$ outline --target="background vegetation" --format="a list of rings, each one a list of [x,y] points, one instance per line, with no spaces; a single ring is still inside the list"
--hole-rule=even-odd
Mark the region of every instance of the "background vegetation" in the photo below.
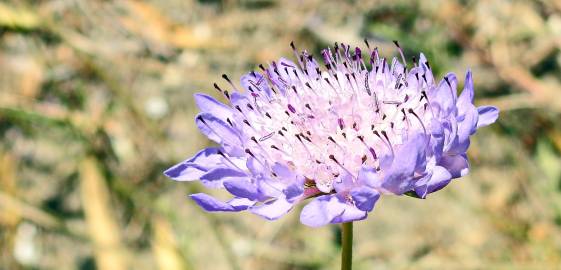
[[[197,91],[216,94],[211,85],[225,72],[235,78],[259,65],[291,54],[289,42],[316,52],[338,40],[360,46],[365,36],[387,56],[397,54],[391,40],[399,40],[408,58],[425,51],[438,76],[453,70],[462,81],[467,67],[474,71],[477,104],[496,104],[502,111],[498,123],[477,133],[469,152],[473,168],[470,174],[424,201],[403,197],[384,197],[368,220],[355,224],[355,269],[558,269],[561,264],[561,1],[458,0],[454,1],[282,1],[260,0],[220,1],[173,0],[169,1],[102,1],[80,0],[31,1],[0,1],[0,7],[0,269],[339,269],[339,243],[337,226],[312,229],[299,224],[297,210],[278,221],[269,223],[249,214],[205,214],[185,196],[203,188],[199,185],[168,181],[160,174],[165,168],[189,156],[209,143],[194,128],[193,116],[196,111],[191,95]]]

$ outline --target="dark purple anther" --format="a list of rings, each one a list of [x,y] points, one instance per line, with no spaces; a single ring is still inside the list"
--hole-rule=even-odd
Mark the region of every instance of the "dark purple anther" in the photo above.
[[[377,159],[377,155],[375,151],[372,147],[369,147],[369,151],[372,155],[374,159]]]
[[[344,129],[344,122],[342,118],[339,118],[338,120],[338,124],[341,130]]]
[[[327,49],[323,49],[321,52],[324,62],[324,63],[329,64],[330,62],[329,55],[329,51]]]
[[[355,54],[357,58],[357,60],[360,60],[362,57],[361,53],[361,49],[357,47],[355,49]]]
[[[371,49],[370,48],[370,46],[368,41],[365,37],[364,42],[366,44],[367,48]]]
[[[218,83],[215,83],[213,84],[215,89],[220,92],[222,92],[222,89],[216,84]]]
[[[227,75],[226,74],[222,74],[222,78],[226,80],[226,81],[230,83],[231,81]]]
[[[290,104],[288,104],[288,108],[292,113],[296,113],[296,111],[294,107]]]
[[[284,62],[280,62],[282,66],[294,68],[296,67],[294,66]]]
[[[372,51],[370,57],[370,64],[372,64],[376,61],[377,57],[376,58],[377,54],[376,56],[376,51]]]

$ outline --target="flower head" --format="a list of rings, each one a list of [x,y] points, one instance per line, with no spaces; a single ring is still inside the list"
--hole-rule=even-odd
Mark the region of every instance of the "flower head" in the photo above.
[[[379,56],[377,49],[368,49],[368,56],[364,58],[360,49],[336,43],[333,49],[329,48],[321,52],[324,68],[306,51],[299,53],[293,45],[297,63],[284,59],[272,63],[266,68],[261,65],[261,72],[254,71],[241,77],[242,92],[227,77],[223,76],[233,89],[228,90],[215,86],[230,102],[226,105],[205,94],[195,94],[195,100],[201,111],[194,120],[202,133],[220,145],[202,150],[193,157],[170,168],[164,173],[170,178],[181,181],[200,180],[206,187],[225,189],[235,197],[225,203],[203,192],[189,196],[206,211],[249,211],[270,220],[277,219],[291,210],[295,204],[311,199],[301,212],[301,222],[313,227],[364,219],[382,194],[407,195],[423,198],[447,185],[452,179],[467,175],[469,168],[466,152],[470,143],[469,137],[479,128],[493,123],[498,118],[498,109],[490,106],[474,107],[472,73],[467,71],[463,92],[457,95],[458,80],[452,72],[436,83],[427,59],[421,53],[418,64],[414,59],[413,67],[409,70],[400,48],[401,61],[394,57],[391,62]]]

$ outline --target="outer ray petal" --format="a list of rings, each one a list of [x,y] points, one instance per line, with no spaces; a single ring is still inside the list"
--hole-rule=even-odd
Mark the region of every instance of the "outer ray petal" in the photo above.
[[[237,212],[245,210],[249,207],[255,203],[249,200],[236,198],[228,202],[224,202],[220,201],[213,197],[207,194],[203,193],[197,193],[195,194],[191,194],[190,197],[192,199],[202,208],[207,211],[212,212]]]

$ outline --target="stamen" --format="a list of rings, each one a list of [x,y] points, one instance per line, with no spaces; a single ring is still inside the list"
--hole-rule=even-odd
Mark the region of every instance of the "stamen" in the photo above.
[[[217,153],[223,157],[226,161],[236,168],[241,171],[245,171],[239,167],[226,155],[220,150],[218,150]]]
[[[240,92],[237,88],[228,77],[226,74],[222,74],[222,78],[226,80],[233,88],[235,90],[238,92]]]
[[[339,118],[338,120],[338,124],[341,130],[343,130],[345,126],[344,127],[344,122],[342,118]]]
[[[197,118],[200,121],[206,126],[210,129],[211,133],[212,132],[221,139],[221,140],[226,141],[224,137],[222,137],[220,133],[216,132],[206,121],[200,114]],[[230,142],[229,142],[227,143],[232,143]]]
[[[415,113],[413,109],[409,109],[408,111],[409,113],[414,115],[418,120],[424,132],[424,134],[428,136],[428,134],[425,126],[423,122],[419,116]]]
[[[389,146],[393,156],[395,156],[394,150],[390,140],[389,139],[389,138],[385,130],[380,131],[386,140],[388,144],[388,146]]]
[[[221,93],[224,91],[216,84],[218,83],[214,83],[213,85],[216,90]]]
[[[364,40],[364,42],[368,49],[370,49],[370,46],[368,41],[365,37]]]
[[[355,179],[356,179],[356,178],[352,172],[351,172],[340,163],[337,160],[334,156],[334,155],[330,154],[332,155],[329,155],[329,159],[331,159],[333,161],[340,167]]]
[[[271,145],[271,148],[276,150],[288,156],[290,156],[288,153],[281,149],[280,149],[276,146],[275,145]]]
[[[259,141],[263,142],[264,141],[269,139],[274,136],[275,133],[273,132],[270,133],[260,138]]]
[[[402,59],[404,66],[407,66],[406,60],[404,56],[403,51],[399,44],[397,40],[395,40],[393,41],[396,46],[397,47]]]
[[[289,110],[293,113],[296,113],[296,109],[290,104],[287,105],[289,106],[287,106]]]
[[[366,75],[365,78],[364,86],[366,90],[366,91],[370,97],[372,95],[370,89],[368,80],[368,78],[369,80],[368,75]]]

